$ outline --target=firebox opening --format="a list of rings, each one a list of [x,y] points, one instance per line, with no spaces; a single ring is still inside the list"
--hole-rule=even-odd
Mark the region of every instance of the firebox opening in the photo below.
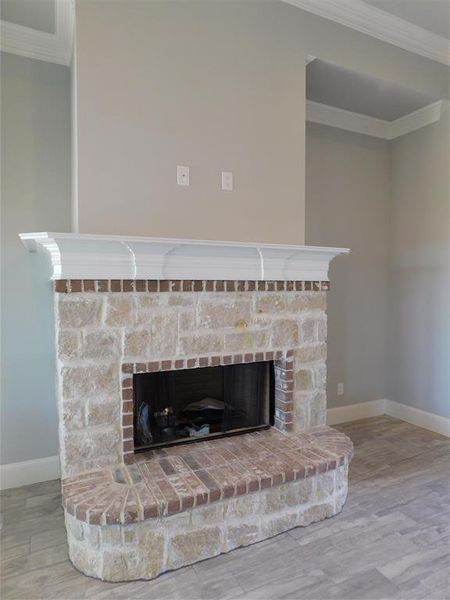
[[[133,379],[134,391],[134,446],[136,451],[154,447],[197,441],[227,435],[232,435],[271,426],[274,420],[274,361],[265,361],[223,366],[135,374]]]

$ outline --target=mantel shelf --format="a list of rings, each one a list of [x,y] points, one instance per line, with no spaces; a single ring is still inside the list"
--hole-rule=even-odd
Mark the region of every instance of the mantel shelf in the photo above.
[[[218,279],[241,280],[310,280],[327,281],[329,264],[334,257],[350,253],[349,248],[341,248],[236,242],[209,241],[182,239],[40,232],[20,234],[20,238],[30,252],[45,251],[49,256],[52,267],[52,279]]]

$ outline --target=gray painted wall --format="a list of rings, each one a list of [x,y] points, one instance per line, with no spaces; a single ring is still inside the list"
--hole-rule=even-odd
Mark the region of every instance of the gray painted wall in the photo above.
[[[1,378],[1,464],[55,455],[58,451],[56,403],[54,393],[54,353],[52,293],[44,258],[28,254],[17,236],[19,232],[48,230],[69,231],[70,221],[70,76],[69,68],[8,54],[1,53],[1,145],[2,149],[1,228],[1,301],[2,305],[1,328],[2,369]]]
[[[328,407],[342,406],[386,397],[387,366],[386,352],[388,253],[390,191],[390,144],[385,141],[324,126],[308,123],[306,130],[306,244],[351,247],[351,255],[334,259],[330,271],[331,289],[328,295]],[[344,396],[337,396],[337,382],[344,382]]]
[[[390,294],[389,343],[389,374],[388,397],[393,400],[450,418],[450,109],[447,109],[441,121],[397,139],[392,144],[392,196]]]
[[[304,238],[304,61],[307,53],[438,97],[448,95],[447,68],[278,1],[172,1],[108,0],[107,19],[103,0],[76,3],[77,13],[79,228],[83,232],[135,234],[292,243],[301,243]],[[191,187],[182,189],[176,185],[175,174],[177,163],[191,166]],[[235,192],[226,194],[219,189],[221,169],[235,172]]]

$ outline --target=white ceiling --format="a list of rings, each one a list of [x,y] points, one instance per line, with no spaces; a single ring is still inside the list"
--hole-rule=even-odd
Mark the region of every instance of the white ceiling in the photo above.
[[[368,4],[385,11],[410,22],[443,37],[450,38],[450,0],[363,0]]]
[[[55,0],[1,0],[0,5],[0,16],[1,20],[30,28],[47,33],[55,34],[56,23],[55,4]]]
[[[436,101],[435,97],[419,93],[392,82],[388,82],[317,59],[309,63],[306,69],[306,98],[315,102],[388,121],[392,121],[432,103]]]

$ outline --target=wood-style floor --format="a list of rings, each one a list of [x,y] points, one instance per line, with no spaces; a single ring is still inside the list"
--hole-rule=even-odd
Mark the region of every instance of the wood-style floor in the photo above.
[[[304,528],[299,528],[266,541],[161,576],[156,580],[117,584],[110,584],[86,577],[76,571],[68,560],[60,499],[59,480],[2,492],[2,600],[11,599],[85,598],[94,599],[209,599],[238,598],[273,599],[284,598],[316,600],[337,599],[450,599],[450,439],[388,417],[377,417],[339,426],[355,441],[356,453],[351,468],[349,497],[343,512],[332,519]]]

